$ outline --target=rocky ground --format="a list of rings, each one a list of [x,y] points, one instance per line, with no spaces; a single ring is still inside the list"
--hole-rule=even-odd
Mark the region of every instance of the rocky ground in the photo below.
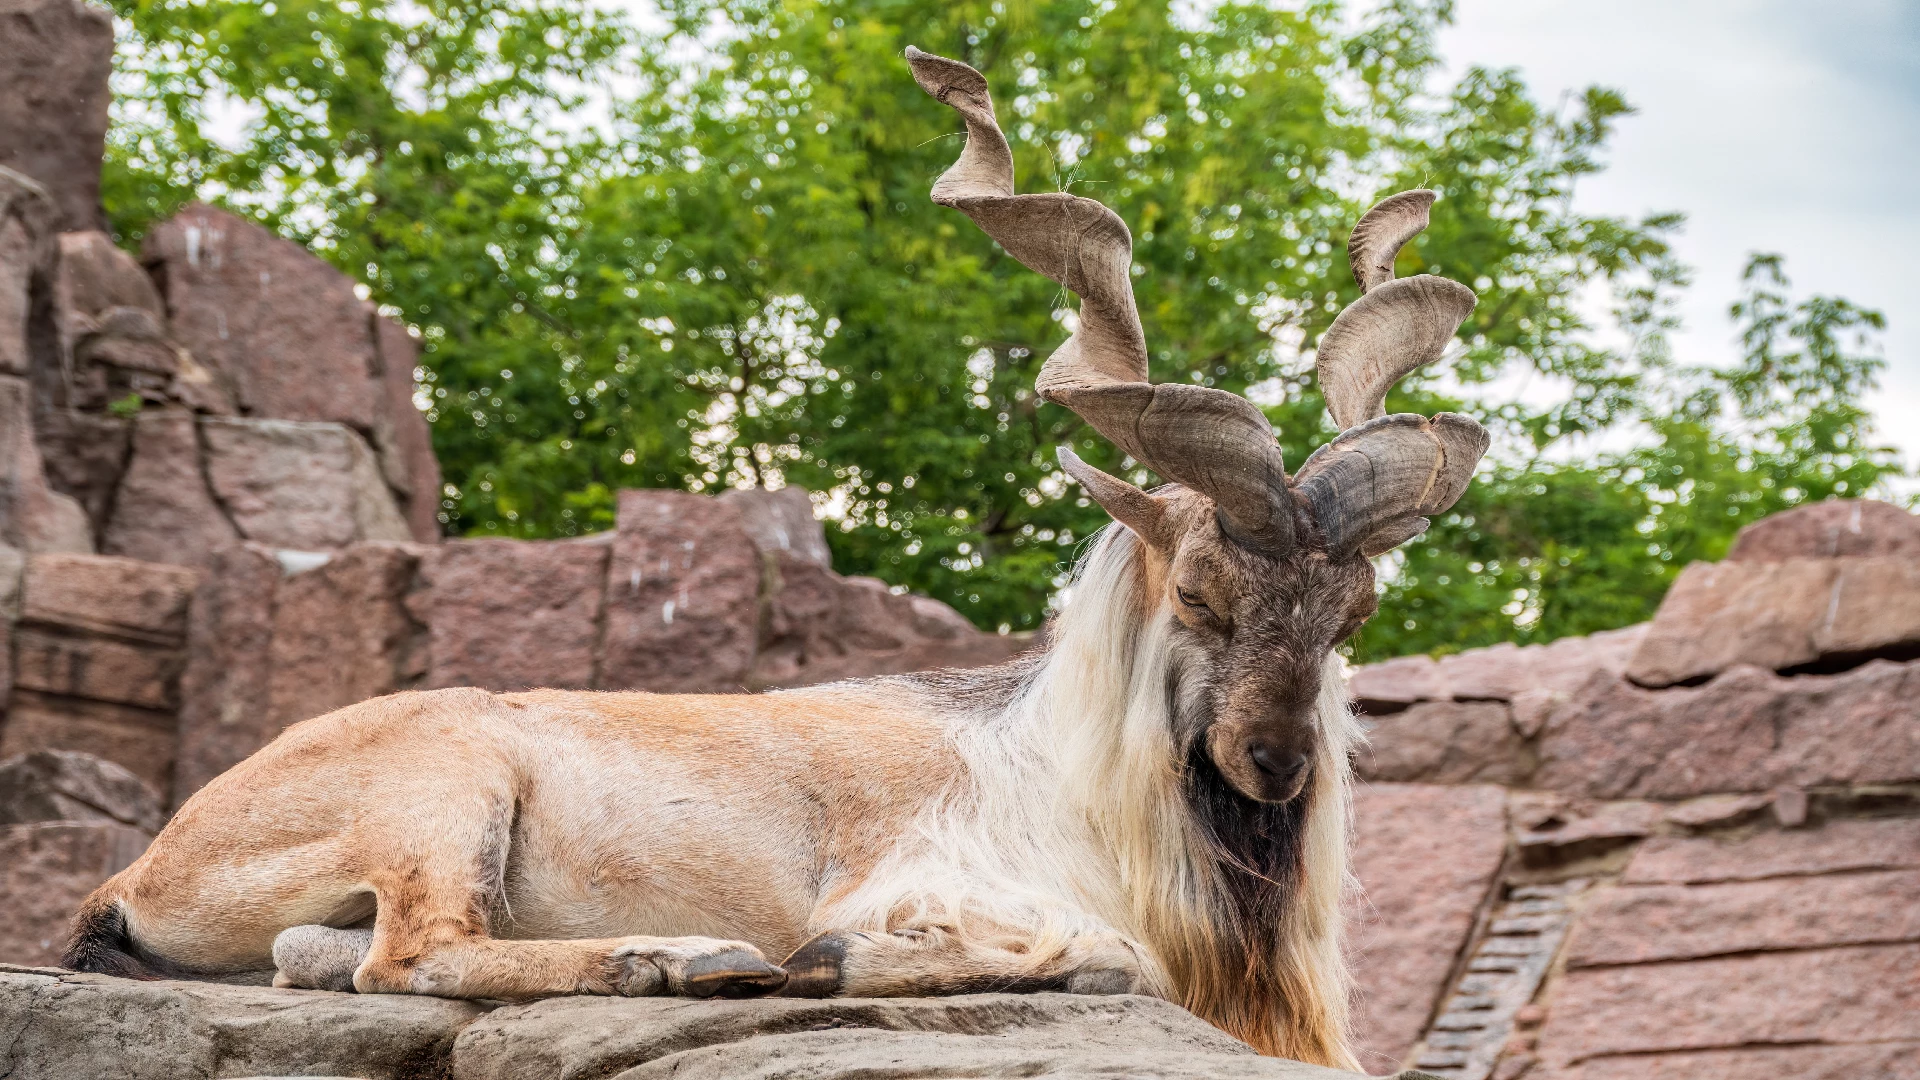
[[[818,1080],[1003,1076],[1188,1078],[1218,1080],[1335,1080],[1349,1073],[1262,1057],[1174,1006],[1150,998],[987,994],[948,999],[699,1001],[680,999],[564,998],[510,1007],[409,996],[369,996],[192,983],[138,982],[0,964],[0,1076],[182,1080],[255,1075],[323,1077],[336,1074],[378,1080],[525,1080],[529,1078],[814,1078]]]

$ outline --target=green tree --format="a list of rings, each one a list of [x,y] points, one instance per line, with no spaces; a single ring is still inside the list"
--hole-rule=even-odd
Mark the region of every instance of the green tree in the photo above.
[[[213,197],[316,247],[422,332],[423,372],[453,531],[545,537],[607,527],[617,487],[800,483],[828,501],[836,565],[932,593],[986,626],[1033,627],[1076,544],[1106,520],[1055,470],[1053,448],[1065,442],[1109,469],[1127,466],[1069,412],[1034,401],[1031,383],[1072,302],[926,196],[960,140],[950,114],[913,87],[899,55],[908,43],[965,59],[989,75],[1026,190],[1076,190],[1108,201],[1135,230],[1138,292],[1156,376],[1244,391],[1268,408],[1293,463],[1330,435],[1306,350],[1355,292],[1341,249],[1350,222],[1377,196],[1416,184],[1441,190],[1432,229],[1402,256],[1402,272],[1439,272],[1474,285],[1482,300],[1447,371],[1408,381],[1390,407],[1470,410],[1495,429],[1499,461],[1462,507],[1388,568],[1387,611],[1361,642],[1367,656],[1576,632],[1642,617],[1677,560],[1711,549],[1760,504],[1867,486],[1887,461],[1860,452],[1859,367],[1839,339],[1877,319],[1834,300],[1817,312],[1757,290],[1751,314],[1773,369],[1829,389],[1826,436],[1789,411],[1810,399],[1676,368],[1665,352],[1666,305],[1684,277],[1665,246],[1677,214],[1632,221],[1574,213],[1569,198],[1628,107],[1619,94],[1593,88],[1559,111],[1540,108],[1515,73],[1476,69],[1440,92],[1434,38],[1451,5],[1395,0],[1349,31],[1337,3],[1217,5],[1203,14],[1154,0],[968,0],[939,6],[884,0],[663,0],[664,29],[644,34],[575,0],[117,3],[124,21],[121,96],[106,188],[116,227],[128,241],[188,197]],[[1643,421],[1666,440],[1642,460],[1565,463],[1567,440]],[[1485,384],[1523,367],[1565,383],[1567,402],[1543,411],[1486,399]],[[1598,347],[1575,302],[1598,279],[1615,288],[1630,347]],[[205,135],[215,100],[257,116],[231,148]],[[1716,469],[1710,500],[1671,469]],[[1648,521],[1678,537],[1652,556]],[[1826,488],[1800,477],[1838,469]]]
[[[1689,561],[1722,559],[1739,527],[1801,502],[1861,495],[1901,469],[1893,450],[1875,445],[1860,400],[1885,364],[1871,346],[1885,319],[1844,300],[1818,295],[1791,302],[1780,256],[1753,255],[1744,273],[1747,292],[1731,309],[1743,346],[1741,362],[1729,369],[1670,368],[1637,399],[1629,415],[1647,429],[1643,447],[1570,464],[1540,457],[1497,464],[1428,535],[1404,548],[1382,601],[1383,617],[1367,630],[1362,654],[1379,657],[1417,651],[1449,651],[1501,641],[1541,641],[1620,626],[1649,617],[1672,580]],[[1645,319],[1643,314],[1624,319],[1649,331],[1642,349],[1662,358],[1668,321]]]

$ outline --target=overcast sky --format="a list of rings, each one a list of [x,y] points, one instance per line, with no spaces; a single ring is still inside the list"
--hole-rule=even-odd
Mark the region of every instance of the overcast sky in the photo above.
[[[1442,36],[1442,51],[1457,75],[1470,64],[1520,68],[1543,102],[1593,83],[1621,89],[1640,111],[1621,122],[1605,173],[1582,182],[1575,204],[1590,212],[1636,216],[1650,210],[1680,210],[1690,219],[1676,249],[1694,271],[1675,348],[1682,361],[1730,362],[1736,357],[1732,326],[1726,315],[1749,251],[1781,251],[1796,294],[1838,294],[1886,314],[1884,389],[1870,401],[1881,436],[1900,447],[1909,468],[1920,468],[1920,279],[1908,265],[1920,252],[1920,53],[1920,0],[1457,0],[1457,22]]]

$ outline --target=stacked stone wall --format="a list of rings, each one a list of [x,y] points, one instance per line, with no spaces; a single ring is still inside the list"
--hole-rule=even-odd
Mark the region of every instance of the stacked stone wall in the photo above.
[[[1920,594],[1910,585],[1920,560],[1920,518],[1883,503],[1838,501],[1794,509],[1749,527],[1726,562],[1688,567],[1650,624],[1534,648],[1496,647],[1442,658],[1410,657],[1360,669],[1352,679],[1373,740],[1360,759],[1359,872],[1371,898],[1356,905],[1364,1040],[1374,1069],[1404,1062],[1440,1077],[1563,1080],[1698,1076],[1838,1077],[1907,1076],[1920,1009],[1920,713]],[[1389,948],[1376,957],[1369,943],[1418,937],[1426,952]]]

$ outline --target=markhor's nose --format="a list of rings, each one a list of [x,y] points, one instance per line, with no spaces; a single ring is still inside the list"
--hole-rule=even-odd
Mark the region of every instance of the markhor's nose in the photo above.
[[[1292,783],[1307,766],[1308,760],[1304,754],[1276,749],[1267,743],[1255,741],[1248,750],[1256,766],[1264,773],[1283,785]]]

